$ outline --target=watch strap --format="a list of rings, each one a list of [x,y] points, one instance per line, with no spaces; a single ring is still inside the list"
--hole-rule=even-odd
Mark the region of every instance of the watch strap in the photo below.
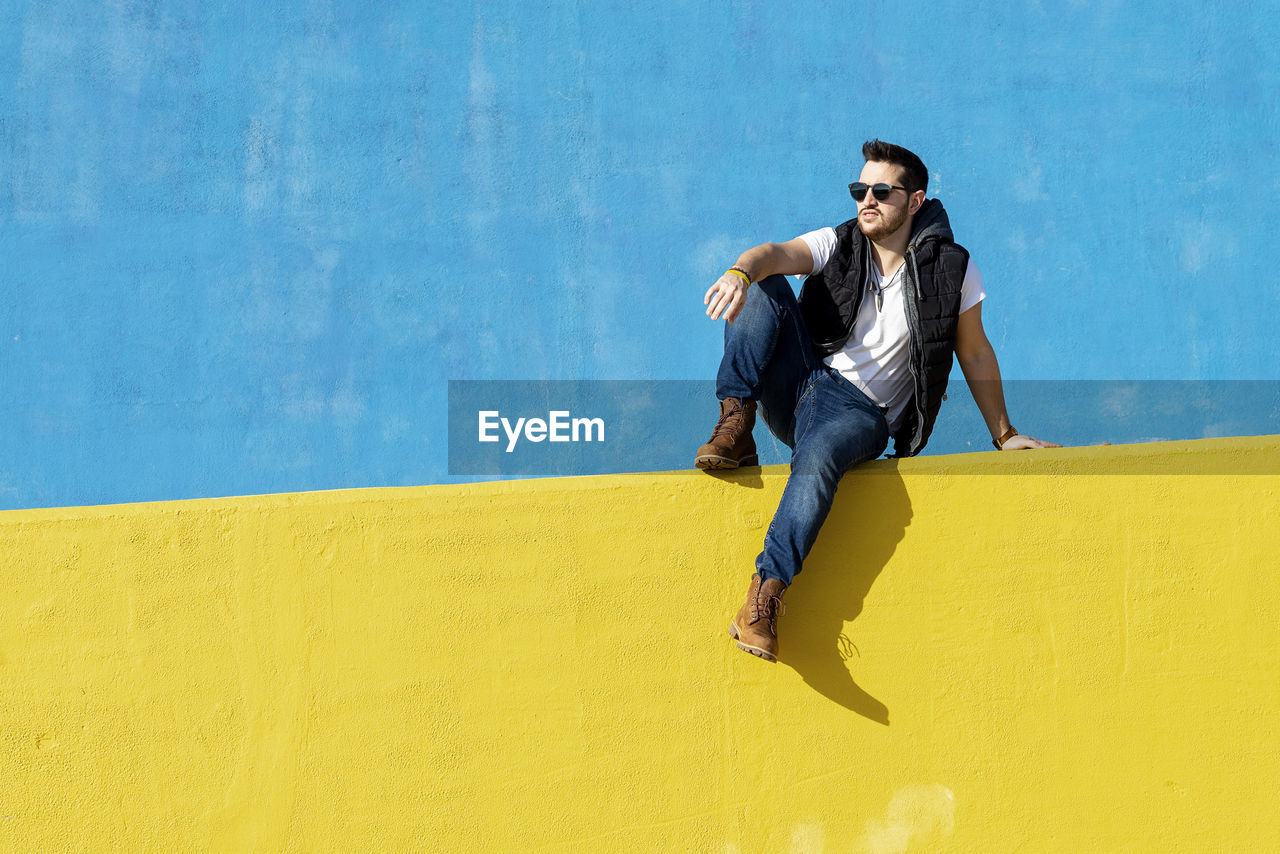
[[[1008,430],[997,439],[992,439],[993,443],[997,450],[1003,450],[1002,445],[1007,441],[1014,436],[1018,435],[1017,430],[1011,426]]]

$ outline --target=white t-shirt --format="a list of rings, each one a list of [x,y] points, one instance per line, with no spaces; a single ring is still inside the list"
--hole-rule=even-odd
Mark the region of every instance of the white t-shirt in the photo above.
[[[885,281],[875,263],[871,264],[872,277],[868,293],[864,295],[852,333],[842,349],[824,360],[877,403],[888,408],[886,417],[891,434],[901,427],[905,410],[912,397],[912,382],[909,364],[909,333],[903,300],[903,282],[907,260]],[[801,235],[813,255],[813,273],[819,272],[825,266],[836,246],[835,228],[827,227]],[[960,313],[966,312],[985,297],[982,276],[971,258],[967,266],[962,286]],[[882,290],[882,305],[877,309],[875,295],[877,288]]]

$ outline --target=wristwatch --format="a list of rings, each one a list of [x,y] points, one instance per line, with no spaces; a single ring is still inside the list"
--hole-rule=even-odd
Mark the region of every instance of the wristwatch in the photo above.
[[[1009,439],[1018,434],[1017,430],[1011,426],[1008,430],[997,439],[992,439],[993,443],[997,450],[1003,450],[1002,445]]]

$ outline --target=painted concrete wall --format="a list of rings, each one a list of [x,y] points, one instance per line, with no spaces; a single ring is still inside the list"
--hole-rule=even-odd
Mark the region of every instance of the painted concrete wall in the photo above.
[[[643,475],[338,492],[0,513],[0,851],[870,851],[1266,851],[1280,847],[1274,804],[1280,785],[1280,589],[1274,559],[1280,480],[1249,473],[1280,462],[1280,437],[874,462],[846,478],[814,556],[789,593],[777,666],[734,650],[725,631],[785,477],[776,467],[719,478],[698,474]]]
[[[720,330],[702,318],[701,293],[743,247],[847,219],[859,143],[875,134],[920,150],[960,237],[980,262],[990,296],[983,312],[1008,376],[1026,379],[1278,379],[1270,203],[1277,190],[1277,76],[1280,20],[1266,4],[1018,3],[994,11],[959,2],[815,2],[802,9],[757,2],[520,3],[188,2],[11,0],[0,18],[0,364],[6,408],[0,423],[0,505],[9,509],[445,481],[446,385],[450,379],[706,379],[715,373]],[[1014,424],[1035,435],[1047,406],[1013,411]],[[1178,435],[1162,423],[1113,441]],[[942,424],[939,434],[973,438],[972,424]]]

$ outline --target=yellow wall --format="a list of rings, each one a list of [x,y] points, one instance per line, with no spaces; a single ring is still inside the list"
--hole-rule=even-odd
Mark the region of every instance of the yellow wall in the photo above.
[[[325,493],[0,513],[0,851],[870,851],[1191,851],[1280,849],[1280,590],[1274,554],[1279,478],[1249,473],[1280,470],[1280,437],[1120,447],[879,461],[847,477],[817,549],[789,594],[778,666],[737,651],[725,633],[785,479],[781,467],[723,477],[684,473]]]

